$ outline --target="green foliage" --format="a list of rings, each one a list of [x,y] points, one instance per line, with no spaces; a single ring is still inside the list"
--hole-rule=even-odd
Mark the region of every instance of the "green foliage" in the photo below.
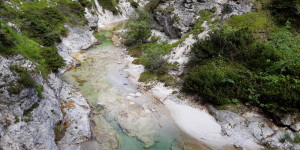
[[[138,79],[139,82],[143,82],[147,83],[155,79],[156,76],[154,76],[156,75],[150,72],[146,72],[148,71],[144,72],[140,75],[139,81]]]
[[[36,87],[35,85],[35,90],[38,94],[39,99],[41,100],[43,98],[42,95],[43,89],[44,89],[42,85],[37,85]]]
[[[151,35],[150,23],[152,16],[147,12],[140,10],[136,9],[136,14],[132,15],[128,22],[126,24],[125,29],[126,27],[128,31],[126,37],[125,45],[130,46],[134,45],[139,44],[145,43],[146,41]]]
[[[31,77],[27,70],[26,69],[15,65],[11,65],[10,68],[11,71],[13,71],[19,75],[19,79],[17,80],[19,84],[23,85],[25,87],[34,87],[34,81]]]
[[[92,2],[87,0],[78,0],[79,3],[84,7],[88,7],[92,6]]]
[[[275,46],[278,53],[281,54],[281,60],[276,63],[270,70],[276,73],[281,74],[288,75],[296,77],[300,77],[300,44],[299,46],[300,40],[300,35],[294,35],[286,28],[279,28],[273,33],[271,42],[269,43]]]
[[[119,11],[117,8],[117,1],[115,0],[98,0],[98,3],[105,9],[110,11],[115,15],[116,15],[120,12]]]
[[[220,56],[226,57],[234,61],[244,62],[250,69],[259,69],[263,71],[272,64],[272,62],[276,61],[279,57],[275,52],[272,46],[261,44],[263,43],[255,42],[254,38],[247,28],[244,28],[239,30],[235,30],[229,27],[225,27],[215,30],[209,34],[210,38],[207,40],[197,42],[193,47],[192,50],[195,54],[191,60],[190,65],[194,65],[200,62],[201,60],[213,58]]]
[[[2,24],[3,28],[3,29],[7,30],[6,35],[4,36],[11,37],[12,37],[14,45],[7,46],[1,45],[0,48],[0,54],[4,55],[8,55],[16,53],[20,53],[26,58],[32,61],[38,62],[39,63],[38,68],[42,73],[45,77],[49,72],[53,71],[57,71],[58,67],[60,67],[64,65],[63,60],[54,47],[45,47],[41,48],[40,45],[32,40],[21,34],[16,33],[13,29],[9,27],[5,24]]]
[[[249,31],[254,34],[255,38],[262,40],[266,40],[274,30],[275,26],[274,22],[273,21],[270,16],[270,13],[267,11],[260,11],[258,12],[254,12],[242,15],[235,15],[230,18],[227,23],[230,26],[236,29],[248,28]]]
[[[15,123],[18,123],[20,120],[17,115],[16,117],[15,115]]]
[[[146,4],[144,8],[145,10],[149,12],[153,12],[159,5],[159,4],[164,3],[167,1],[165,0],[152,0]]]
[[[189,93],[198,95],[210,102],[217,105],[221,105],[231,103],[236,99],[241,100],[247,105],[256,105],[270,111],[278,110],[287,111],[296,111],[300,106],[300,81],[298,77],[299,57],[299,52],[297,42],[298,40],[285,31],[279,31],[275,33],[273,41],[269,44],[257,42],[251,32],[247,28],[235,29],[224,25],[221,29],[216,29],[209,33],[209,37],[205,40],[196,42],[192,49],[193,56],[189,64],[189,69],[184,79],[183,90]]]
[[[145,52],[143,54],[140,59],[142,64],[144,65],[146,69],[152,73],[154,73],[156,72],[160,74],[165,74],[165,70],[164,68],[166,61],[163,57],[163,50],[159,47],[154,44],[150,46],[152,47],[147,48]]]
[[[60,4],[57,6],[59,10],[63,15],[65,19],[65,23],[66,22],[73,24],[83,25],[87,23],[87,20],[84,15],[85,14],[85,10],[84,7],[87,7],[91,5],[91,2],[81,1],[82,3],[75,2],[68,0],[58,0],[58,4]],[[64,34],[64,32],[61,33]]]
[[[293,142],[296,143],[300,143],[300,135],[296,135],[294,138]]]
[[[43,50],[42,51],[41,54],[45,60],[45,62],[48,68],[53,71],[56,72],[57,72],[59,67],[61,67],[65,65],[64,62],[63,58],[58,54],[57,50],[53,47],[45,47],[41,49]]]
[[[203,29],[202,25],[204,22],[205,21],[210,21],[213,16],[213,13],[205,10],[202,10],[198,13],[200,13],[200,18],[198,19],[193,23],[194,27],[193,26],[192,33],[195,35],[197,35],[201,33],[201,31],[202,33],[204,29]]]
[[[278,0],[271,0],[270,7],[269,7],[274,17],[279,23],[283,25],[287,22],[291,22],[291,23],[294,27],[298,28],[300,24],[300,19],[299,21],[300,15],[300,1],[298,0],[284,0],[286,1]]]
[[[130,3],[132,7],[137,8],[139,7],[139,4],[133,0],[129,0]]]
[[[21,53],[26,58],[39,64],[38,68],[42,73],[45,76],[52,71],[56,72],[58,68],[64,65],[62,58],[58,55],[57,51],[54,47],[55,43],[59,43],[62,39],[60,37],[67,34],[67,30],[64,26],[65,23],[83,25],[86,21],[84,14],[84,7],[75,1],[69,0],[54,0],[50,1],[44,0],[30,2],[18,0],[14,0],[11,5],[4,3],[1,4],[0,14],[1,16],[20,27],[22,34],[19,34],[5,24],[1,23],[4,27],[0,31],[0,53],[3,55],[7,55],[15,53]],[[85,5],[87,3],[83,0],[81,4]],[[40,44],[45,47],[41,49]],[[15,9],[16,6],[20,9]]]
[[[148,83],[151,81],[157,81],[165,83],[165,86],[177,86],[178,84],[174,77],[171,75],[165,74],[167,73],[163,74],[153,73],[146,71],[147,72],[143,72],[140,76],[139,80],[137,81],[141,82]]]
[[[189,75],[184,78],[183,91],[190,93],[194,93],[202,97],[206,100],[214,104],[219,105],[227,104],[231,102],[231,100],[236,98],[237,92],[236,87],[238,83],[242,76],[237,73],[240,67],[241,66],[220,60],[210,61],[206,63],[208,64],[202,65],[198,65],[194,67],[189,71]]]
[[[2,27],[1,29],[0,27],[0,52],[6,51],[4,50],[8,47],[11,47],[15,45],[16,41],[15,37],[13,36],[12,35],[11,31],[8,26],[5,25],[0,22]]]
[[[22,23],[21,29],[23,33],[24,34],[29,37],[35,39],[35,41],[38,41],[41,45],[48,46],[54,45],[55,42],[59,42],[61,41],[60,36],[61,33],[65,34],[66,30],[61,22],[62,22],[64,18],[57,8],[58,7],[51,6],[53,7],[47,7],[41,8],[34,6],[29,5],[31,6],[26,7],[26,8],[20,17],[20,19]]]

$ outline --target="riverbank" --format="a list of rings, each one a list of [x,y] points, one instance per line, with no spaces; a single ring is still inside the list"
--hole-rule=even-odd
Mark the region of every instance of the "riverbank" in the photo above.
[[[164,105],[159,100],[155,99],[150,95],[139,90],[136,85],[128,81],[129,76],[122,71],[132,62],[125,59],[129,56],[126,53],[126,49],[114,46],[109,40],[105,40],[103,44],[82,53],[76,53],[71,56],[80,61],[82,65],[65,73],[64,79],[75,86],[78,87],[93,109],[93,114],[91,118],[92,122],[92,129],[95,140],[93,141],[89,141],[89,144],[85,143],[81,146],[87,147],[94,145],[108,149],[169,149],[174,146],[173,142],[181,138],[180,133],[177,128]],[[106,39],[113,38],[107,34]]]

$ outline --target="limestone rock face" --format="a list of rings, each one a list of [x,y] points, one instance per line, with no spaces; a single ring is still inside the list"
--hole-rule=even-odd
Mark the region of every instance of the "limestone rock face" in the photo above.
[[[62,42],[56,46],[60,55],[63,57],[66,62],[67,67],[68,66],[71,66],[72,63],[75,63],[75,60],[69,55],[72,53],[78,52],[78,51],[87,49],[98,41],[97,40],[93,35],[93,31],[90,31],[90,28],[86,26],[80,27],[74,27],[66,26],[69,32],[67,37],[62,38]],[[65,68],[60,71],[62,72],[66,71],[65,70]]]
[[[60,110],[60,104],[57,98],[56,92],[52,89],[51,89],[47,83],[43,82],[42,76],[33,72],[36,68],[36,66],[28,60],[24,59],[23,55],[17,55],[10,58],[6,58],[0,57],[0,63],[2,67],[0,68],[3,78],[1,78],[3,87],[1,88],[0,101],[1,110],[0,111],[0,122],[1,126],[0,135],[0,144],[3,149],[58,149],[54,141],[54,133],[53,128],[58,121],[62,118],[62,114]],[[17,81],[20,77],[10,69],[9,65],[16,65],[27,69],[30,74],[35,80],[35,85],[43,85],[44,89],[42,94],[44,98],[39,99],[38,95],[34,88],[30,88],[22,87]],[[14,92],[19,91],[21,92]]]
[[[175,0],[171,0],[164,3],[160,4],[156,10],[154,10],[154,18],[157,24],[152,27],[155,29],[164,32],[171,38],[179,38],[188,32],[192,28],[193,24],[197,19],[201,17],[199,11],[202,10],[210,11],[221,17],[225,18],[234,15],[240,15],[251,11],[252,5],[253,0],[248,0],[240,2],[242,3],[237,3],[232,1],[224,0],[217,0],[213,1],[209,0],[181,0],[179,1]]]
[[[91,138],[89,114],[90,108],[83,96],[73,87],[62,80],[61,74],[76,61],[69,55],[80,50],[89,48],[97,41],[88,27],[75,27],[65,26],[69,31],[68,36],[63,38],[61,43],[57,45],[59,53],[66,61],[66,67],[60,69],[58,74],[51,73],[44,80],[40,73],[36,71],[37,65],[26,59],[20,54],[8,58],[0,57],[0,132],[0,142],[1,148],[11,150],[21,150],[26,149],[39,150],[43,149],[48,150],[58,150],[60,147],[64,149],[74,149],[75,144],[83,142]],[[27,88],[23,87],[18,83],[19,75],[9,68],[12,65],[16,65],[26,69],[35,83],[34,84],[43,86],[42,98],[40,99],[34,88]],[[56,136],[54,130],[55,126],[61,122],[68,122],[64,135],[60,141],[55,141]],[[59,142],[59,147],[55,144]],[[69,107],[65,106],[70,103]]]
[[[218,110],[211,106],[207,107],[213,116],[214,115],[216,119],[222,128],[223,134],[228,136],[232,141],[236,147],[240,147],[248,149],[258,149],[251,146],[255,143],[266,143],[272,147],[276,147],[280,149],[289,149],[290,146],[294,146],[288,142],[281,143],[279,140],[283,138],[285,134],[289,134],[293,139],[294,135],[291,131],[281,127],[276,126],[274,123],[270,122],[268,118],[266,118],[262,115],[255,111],[245,109],[241,112],[234,113],[230,111],[224,110]],[[252,142],[253,144],[248,144]]]
[[[85,98],[81,95],[77,89],[71,85],[65,82],[63,82],[63,84],[60,97],[60,101],[62,105],[61,109],[65,115],[64,116],[64,120],[62,120],[68,124],[68,129],[67,127],[65,135],[59,142],[59,143],[62,147],[66,147],[66,145],[70,145],[70,147],[75,146],[75,144],[78,144],[86,141],[90,139],[91,137],[90,121],[89,117],[90,111],[90,107],[87,102]]]

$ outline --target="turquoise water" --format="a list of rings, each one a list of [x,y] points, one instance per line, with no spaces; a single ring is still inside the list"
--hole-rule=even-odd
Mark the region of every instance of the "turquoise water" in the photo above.
[[[128,136],[125,132],[124,133],[122,128],[115,119],[112,118],[107,115],[105,115],[105,119],[112,125],[117,132],[120,138],[119,145],[119,149],[122,150],[171,150],[172,148],[172,144],[175,139],[173,139],[177,136],[175,134],[170,132],[168,133],[165,131],[161,130],[157,142],[152,146],[148,148],[146,148],[144,147],[144,143],[134,136]]]
[[[87,57],[81,62],[81,66],[69,71],[64,74],[64,79],[69,83],[74,85],[79,88],[81,92],[93,107],[97,107],[97,103],[105,103],[107,98],[112,100],[115,99],[115,101],[112,101],[113,105],[117,105],[116,101],[123,98],[127,94],[133,91],[137,90],[129,84],[120,89],[118,93],[114,93],[115,91],[111,89],[115,86],[119,86],[124,83],[128,83],[127,79],[121,75],[112,77],[114,81],[110,81],[107,77],[110,71],[118,61],[118,59],[114,53],[118,53],[112,43],[107,37],[111,34],[110,31],[100,32],[98,38],[103,44],[89,50],[83,54]],[[134,136],[128,136],[123,130],[116,120],[116,114],[111,112],[107,109],[103,109],[101,110],[97,110],[116,131],[119,142],[119,146],[118,146],[120,150],[168,150],[172,149],[172,145],[176,137],[178,137],[177,133],[171,129],[161,128],[157,128],[159,134],[154,145],[148,148],[144,148],[145,144],[136,137]]]

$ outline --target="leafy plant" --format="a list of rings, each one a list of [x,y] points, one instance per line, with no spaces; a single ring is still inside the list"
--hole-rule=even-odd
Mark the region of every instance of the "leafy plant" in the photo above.
[[[300,143],[300,135],[296,135],[294,138],[293,142],[296,143]]]
[[[293,26],[297,28],[300,24],[300,19],[299,21],[300,15],[300,1],[298,0],[289,0],[285,1],[279,0],[271,0],[270,7],[269,7],[274,17],[280,24],[284,24],[288,21],[292,23]]]
[[[188,65],[188,69],[184,78],[183,91],[200,96],[205,100],[217,105],[222,105],[234,102],[236,98],[248,105],[256,105],[270,111],[280,110],[286,112],[297,111],[297,108],[300,108],[300,82],[297,75],[299,72],[297,69],[300,59],[297,59],[298,54],[292,51],[297,51],[298,47],[293,36],[288,34],[280,38],[278,37],[274,39],[274,45],[266,43],[258,42],[247,28],[235,29],[229,26],[223,26],[222,28],[216,29],[209,33],[209,38],[196,42],[192,48],[192,57]],[[284,42],[284,39],[288,39],[290,42]],[[292,67],[294,72],[290,71]],[[294,64],[290,66],[286,64]],[[284,63],[284,66],[279,65]],[[286,50],[281,51],[283,48]]]
[[[30,76],[27,70],[26,69],[15,65],[11,65],[10,68],[10,70],[15,72],[19,75],[19,79],[17,80],[19,84],[23,85],[25,87],[33,87],[34,85],[34,81]]]
[[[141,44],[146,42],[146,38],[147,40],[151,35],[150,25],[150,21],[152,17],[149,13],[141,10],[136,10],[137,13],[131,16],[131,17],[127,23],[126,24],[125,28],[129,29],[128,30],[126,38],[125,45],[130,46],[137,44]]]

